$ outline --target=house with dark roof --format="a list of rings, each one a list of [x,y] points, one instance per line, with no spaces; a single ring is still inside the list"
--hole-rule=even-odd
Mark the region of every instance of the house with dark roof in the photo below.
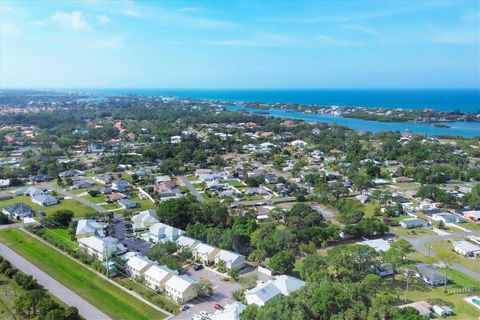
[[[21,203],[16,203],[3,208],[2,212],[7,215],[11,217],[13,217],[19,219],[19,218],[32,217],[33,213],[33,212],[32,208],[25,204]]]
[[[415,270],[416,268],[416,276],[422,280],[426,283],[431,286],[437,286],[444,285],[447,280],[448,282],[448,280],[445,276],[438,272],[434,266],[430,264],[427,264],[423,263],[421,264],[417,264]]]

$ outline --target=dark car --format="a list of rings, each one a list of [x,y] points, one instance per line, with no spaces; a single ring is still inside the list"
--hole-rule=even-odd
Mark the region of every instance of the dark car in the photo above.
[[[217,303],[218,304],[214,304],[214,308],[217,310],[222,310],[225,308],[223,306]]]
[[[190,306],[188,305],[184,305],[181,307],[181,311],[184,311],[190,308]]]
[[[198,271],[204,268],[205,267],[201,264],[194,264],[193,269],[193,270]]]

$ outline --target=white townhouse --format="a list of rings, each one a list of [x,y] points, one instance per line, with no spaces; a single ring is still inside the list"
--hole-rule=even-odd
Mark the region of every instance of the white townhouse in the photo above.
[[[107,225],[105,223],[97,222],[96,220],[88,219],[82,219],[78,221],[76,231],[76,238],[79,239],[86,237],[95,236],[104,237],[105,235],[104,229]]]
[[[189,249],[191,250],[200,242],[197,240],[183,235],[179,237],[176,242],[178,246],[184,249]]]
[[[190,277],[186,275],[174,275],[166,281],[165,286],[165,294],[166,296],[180,304],[182,304],[196,297],[197,296],[197,292],[195,287],[198,282]]]
[[[156,210],[151,209],[149,210],[141,211],[139,212],[135,215],[131,217],[131,221],[133,222],[132,226],[134,230],[143,230],[148,228],[154,224],[159,222]]]
[[[213,262],[216,256],[220,251],[218,248],[202,243],[197,244],[192,250],[192,253],[196,261],[197,260],[201,260],[203,264],[207,265]]]
[[[151,265],[144,273],[145,284],[155,291],[165,291],[165,284],[173,275],[178,275],[178,271],[170,269],[164,265]]]
[[[225,305],[223,309],[215,311],[215,313],[208,318],[211,320],[238,320],[240,319],[240,315],[246,307],[245,305],[240,302],[236,301],[232,303]]]
[[[110,257],[118,252],[126,251],[123,245],[118,243],[118,239],[111,237],[100,238],[96,236],[92,236],[88,237],[85,237],[78,240],[80,248],[84,250],[87,254],[91,255],[97,259],[103,261]]]
[[[215,264],[219,264],[219,261],[224,261],[226,266],[227,271],[228,270],[235,269],[241,269],[244,267],[245,261],[245,256],[229,251],[225,250],[221,250],[214,258]]]
[[[172,226],[161,223],[156,223],[151,225],[148,232],[146,236],[148,241],[155,243],[175,242],[184,232],[183,230],[176,228]]]
[[[135,256],[131,257],[128,261],[125,266],[125,268],[129,275],[133,278],[141,278],[147,270],[149,268],[156,263],[144,256],[138,255]]]
[[[253,288],[249,290],[245,291],[245,299],[248,304],[255,304],[259,306],[264,306],[266,302],[277,296],[281,294],[287,296],[301,288],[305,285],[305,282],[297,278],[286,275],[280,275],[282,276],[277,276],[274,280],[270,280],[265,283],[260,284]]]

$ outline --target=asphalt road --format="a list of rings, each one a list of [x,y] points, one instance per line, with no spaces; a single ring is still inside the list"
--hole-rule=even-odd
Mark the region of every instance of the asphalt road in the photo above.
[[[55,191],[62,195],[67,196],[78,201],[79,202],[84,204],[101,213],[105,213],[108,211],[107,210],[96,204],[82,197],[68,192],[56,186],[50,184],[46,184],[47,188]]]
[[[205,201],[205,200],[202,196],[193,186],[188,179],[184,176],[179,176],[180,180],[183,182],[190,192],[191,193],[195,196],[198,201],[204,203]]]
[[[33,276],[38,282],[40,284],[52,294],[69,306],[74,306],[78,309],[81,316],[86,319],[91,320],[109,320],[110,318],[106,315],[69,289],[64,286],[44,272],[26,260],[6,246],[0,242],[0,254],[12,263],[11,264],[25,273]]]

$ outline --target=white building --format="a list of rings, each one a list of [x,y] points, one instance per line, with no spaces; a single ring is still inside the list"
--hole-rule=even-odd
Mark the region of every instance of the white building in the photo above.
[[[225,305],[223,309],[221,310],[217,310],[214,314],[209,317],[210,320],[238,320],[240,319],[240,315],[246,307],[245,305],[240,302],[237,301],[230,304]]]
[[[241,269],[244,267],[245,261],[245,256],[229,251],[225,250],[221,250],[214,258],[215,264],[219,264],[219,261],[224,261],[226,266],[227,271],[228,270],[235,269]]]
[[[161,223],[156,223],[151,225],[147,234],[148,241],[155,242],[153,243],[175,242],[184,232],[183,230],[176,228],[172,226]]]
[[[141,278],[144,274],[146,270],[156,263],[144,256],[139,255],[131,257],[125,265],[125,268],[129,275],[133,278]]]
[[[125,249],[122,244],[118,244],[118,239],[111,237],[100,238],[96,236],[92,236],[79,239],[78,241],[80,248],[84,250],[87,254],[91,255],[99,260],[103,261],[115,254],[124,251]]]
[[[287,296],[301,288],[305,285],[305,282],[297,278],[285,275],[280,275],[282,276],[278,276],[273,280],[269,280],[268,282],[257,285],[256,287],[245,292],[245,299],[248,304],[255,304],[259,306],[264,306],[266,302],[277,296],[281,294]]]
[[[192,249],[192,253],[195,259],[196,260],[200,260],[205,264],[209,264],[214,262],[216,256],[220,251],[221,250],[217,248],[203,243],[200,243],[197,245]]]
[[[192,249],[200,242],[197,240],[183,235],[179,237],[176,242],[178,246],[179,246],[184,249]]]
[[[159,222],[156,211],[152,209],[148,210],[142,211],[135,215],[131,217],[131,221],[134,222],[132,226],[134,230],[143,230],[148,228],[154,224]]]
[[[178,275],[178,271],[169,269],[167,266],[161,265],[151,265],[144,273],[145,284],[154,290],[159,291],[165,291],[165,284],[173,275]]]
[[[105,236],[104,229],[106,225],[104,223],[98,222],[94,220],[88,219],[82,219],[78,221],[76,231],[76,238],[78,239],[86,237],[95,236],[103,237]]]
[[[426,227],[428,226],[428,222],[422,219],[418,218],[411,218],[407,219],[401,220],[399,224],[404,228],[408,229],[420,227]]]
[[[374,249],[378,252],[385,252],[390,249],[390,244],[386,241],[382,239],[375,239],[373,240],[368,240],[360,242],[358,243],[361,244],[366,245]]]
[[[463,240],[459,241],[453,242],[453,247],[454,251],[466,257],[479,257],[480,255],[480,245],[475,244],[471,242]]]
[[[165,282],[165,292],[164,290],[166,296],[180,304],[182,304],[196,297],[197,293],[195,286],[198,282],[186,275],[174,275]]]

